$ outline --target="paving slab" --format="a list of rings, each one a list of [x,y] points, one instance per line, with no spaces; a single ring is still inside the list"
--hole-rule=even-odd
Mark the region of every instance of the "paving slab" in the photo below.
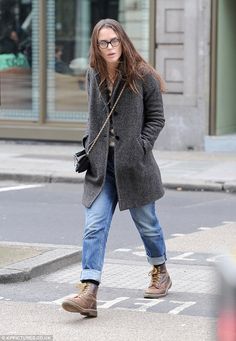
[[[35,257],[41,254],[50,250],[49,248],[44,248],[29,246],[6,245],[5,245],[0,245],[0,268],[4,267],[9,266],[14,263],[34,257]]]
[[[67,266],[81,261],[81,257],[82,251],[80,247],[77,247],[68,245],[37,244],[2,242],[0,244],[0,283],[10,283],[14,282],[25,281],[37,276],[55,271]]]
[[[235,252],[236,248],[236,222],[231,222],[233,223],[228,223],[202,231],[199,231],[166,240],[167,251],[176,251],[187,252],[189,251],[199,253],[224,254]]]

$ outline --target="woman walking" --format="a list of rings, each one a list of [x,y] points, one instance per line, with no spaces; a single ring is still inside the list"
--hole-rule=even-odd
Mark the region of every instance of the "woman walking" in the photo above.
[[[92,317],[97,316],[96,296],[102,273],[106,243],[113,214],[118,202],[120,210],[128,209],[142,239],[146,252],[148,261],[153,267],[150,273],[151,277],[151,283],[144,293],[144,298],[158,298],[166,295],[171,285],[171,280],[166,268],[166,249],[162,230],[155,211],[155,201],[163,196],[164,192],[161,180],[160,172],[152,153],[153,145],[164,125],[162,97],[163,83],[156,71],[147,63],[143,59],[136,50],[121,25],[113,19],[105,19],[98,22],[94,28],[91,39],[90,56],[90,67],[87,73],[87,82],[89,114],[88,130],[83,142],[87,151],[96,137],[104,123],[109,112],[113,110],[112,114],[93,148],[89,154],[90,166],[85,177],[83,200],[86,216],[83,243],[81,280],[82,284],[80,293],[74,297],[65,299],[62,306],[65,310]]]

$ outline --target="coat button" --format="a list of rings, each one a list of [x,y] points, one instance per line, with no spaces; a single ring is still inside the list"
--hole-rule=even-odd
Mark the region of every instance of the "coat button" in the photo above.
[[[116,111],[114,111],[113,115],[117,116],[118,114],[118,112]]]
[[[120,137],[116,135],[115,138],[117,140],[121,139],[120,138]]]

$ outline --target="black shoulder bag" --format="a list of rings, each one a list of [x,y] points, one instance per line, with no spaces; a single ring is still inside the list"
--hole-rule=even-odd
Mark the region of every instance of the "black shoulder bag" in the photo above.
[[[96,143],[98,139],[106,125],[110,118],[120,98],[125,88],[126,84],[124,84],[118,97],[113,106],[104,123],[99,132],[93,141],[90,143],[91,145],[86,153],[85,149],[82,149],[84,150],[78,152],[74,155],[75,165],[75,171],[79,173],[81,173],[89,169],[89,154]]]

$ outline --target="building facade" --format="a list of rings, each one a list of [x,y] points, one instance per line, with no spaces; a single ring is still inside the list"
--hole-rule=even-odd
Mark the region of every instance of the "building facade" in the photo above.
[[[74,0],[0,0],[0,138],[66,141],[81,141],[87,120],[87,100],[85,88],[85,74],[87,66],[91,31],[96,22],[102,18],[110,17],[120,21],[143,57],[155,66],[165,80],[167,90],[163,96],[167,124],[157,143],[156,148],[172,150],[205,149],[206,137],[236,133],[236,117],[233,101],[235,62],[235,29],[234,16],[236,7],[234,0]]]

